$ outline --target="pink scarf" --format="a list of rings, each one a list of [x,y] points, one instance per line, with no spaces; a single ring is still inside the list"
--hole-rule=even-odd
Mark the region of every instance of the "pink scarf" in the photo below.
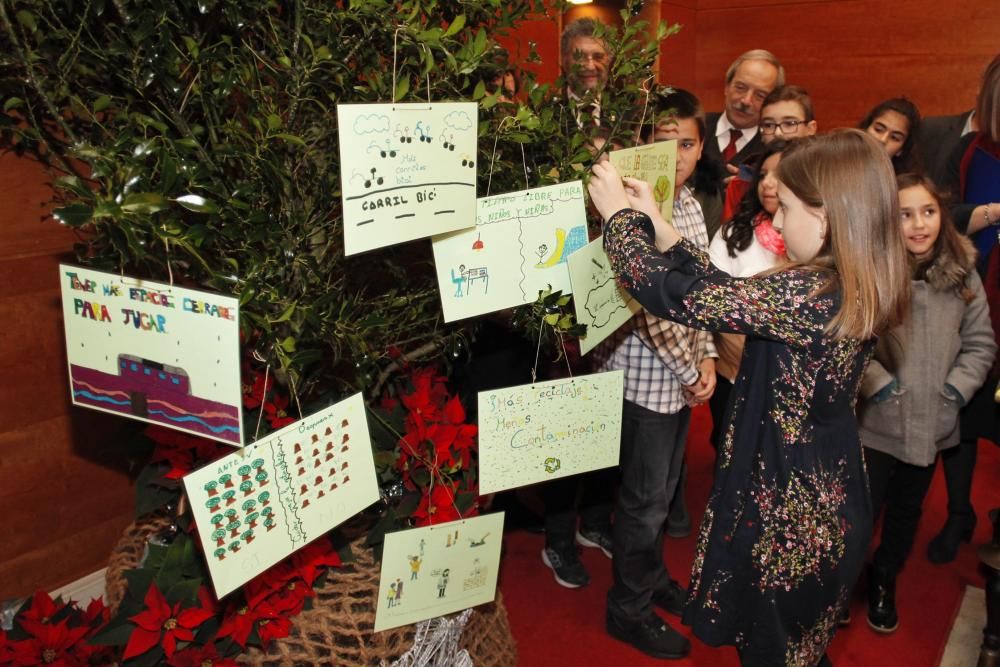
[[[782,259],[785,259],[786,253],[785,244],[781,235],[778,231],[774,229],[771,216],[762,210],[754,219],[754,232],[756,239],[762,246]]]

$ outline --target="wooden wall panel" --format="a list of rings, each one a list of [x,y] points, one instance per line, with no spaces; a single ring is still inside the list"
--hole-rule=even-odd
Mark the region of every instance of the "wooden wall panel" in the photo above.
[[[888,0],[827,0],[783,2],[762,0],[699,0],[697,16],[696,71],[697,91],[708,110],[721,110],[725,69],[738,54],[752,48],[769,48],[784,62],[789,82],[805,86],[813,96],[821,130],[839,126],[854,126],[873,104],[889,97],[905,95],[917,103],[924,115],[956,113],[972,106],[982,69],[998,51],[995,28],[1000,27],[1000,3],[995,0],[973,0],[945,5],[938,0],[911,0],[905,4]]]
[[[524,21],[512,33],[497,36],[498,41],[508,50],[510,63],[523,70],[532,72],[539,83],[553,83],[559,74],[559,42],[560,26],[558,12],[551,11],[546,15]],[[540,63],[527,62],[531,49],[532,42],[538,55],[541,59]]]
[[[695,0],[687,0],[687,2],[661,2],[659,19],[671,25],[681,24],[680,32],[666,39],[660,46],[659,73],[659,83],[689,90],[693,92],[697,89],[697,29],[698,15],[696,10],[692,5]]]
[[[107,558],[122,529],[131,520],[134,494],[128,470],[138,465],[116,435],[125,423],[120,419],[70,406],[59,292],[58,262],[71,259],[72,232],[51,221],[42,221],[46,210],[42,203],[51,198],[46,177],[37,163],[8,154],[0,157],[0,200],[5,202],[4,224],[0,228],[0,307],[9,325],[0,329],[0,510],[4,516],[0,529],[0,599],[26,596],[38,588],[50,590],[106,566]]]

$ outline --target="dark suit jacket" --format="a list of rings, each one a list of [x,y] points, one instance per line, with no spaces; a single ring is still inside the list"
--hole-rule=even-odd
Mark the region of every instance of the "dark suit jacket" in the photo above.
[[[712,112],[706,114],[706,134],[703,152],[703,156],[710,158],[720,169],[720,180],[730,174],[725,170],[718,142],[715,136],[721,113]],[[750,141],[730,160],[730,164],[739,165],[761,151],[763,144],[759,130]]]
[[[922,120],[918,140],[918,149],[927,174],[940,190],[950,190],[954,185],[949,177],[948,168],[949,161],[961,138],[961,132],[971,112],[969,111],[961,114],[929,117]]]
[[[701,202],[710,239],[720,227],[725,188],[722,180],[730,176],[721,155],[715,135],[721,113],[706,113],[706,130],[702,158],[699,164],[699,172],[695,189],[695,195],[705,194],[706,201]],[[729,164],[740,165],[762,151],[763,144],[759,130],[750,141],[735,155]]]

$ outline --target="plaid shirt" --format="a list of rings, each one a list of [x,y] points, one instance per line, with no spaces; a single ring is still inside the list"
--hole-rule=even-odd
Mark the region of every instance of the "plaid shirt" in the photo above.
[[[705,357],[718,357],[710,333],[692,329],[668,320],[661,319],[643,310],[594,350],[595,371],[624,370],[624,398],[648,409],[663,414],[675,414],[686,406],[682,387],[698,381],[698,365]],[[707,249],[709,243],[701,207],[688,187],[684,186],[674,203],[672,223],[681,235],[700,248]]]

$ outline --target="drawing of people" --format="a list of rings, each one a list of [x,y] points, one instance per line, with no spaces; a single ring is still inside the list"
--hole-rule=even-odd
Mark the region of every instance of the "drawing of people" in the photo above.
[[[390,584],[390,589],[387,594],[388,607],[391,608],[395,605],[396,598],[397,600],[396,583]]]
[[[422,557],[424,554],[424,550],[426,542],[422,537],[419,544],[420,556]]]
[[[437,583],[438,595],[439,598],[443,598],[449,581],[450,569],[447,568],[442,571]]]
[[[455,276],[455,270],[451,268],[451,280],[456,286],[456,292],[454,297],[459,298],[463,296],[462,285],[466,280],[465,271],[465,264],[459,266],[459,275]]]
[[[539,262],[542,262],[543,257],[548,253],[548,249],[547,244],[539,244],[535,254],[539,257]]]
[[[409,559],[411,570],[411,581],[417,579],[420,567],[422,563],[422,559],[417,556],[410,556]]]
[[[401,579],[397,578],[395,585],[395,600],[396,604],[400,604],[402,593],[403,587],[403,583]]]

